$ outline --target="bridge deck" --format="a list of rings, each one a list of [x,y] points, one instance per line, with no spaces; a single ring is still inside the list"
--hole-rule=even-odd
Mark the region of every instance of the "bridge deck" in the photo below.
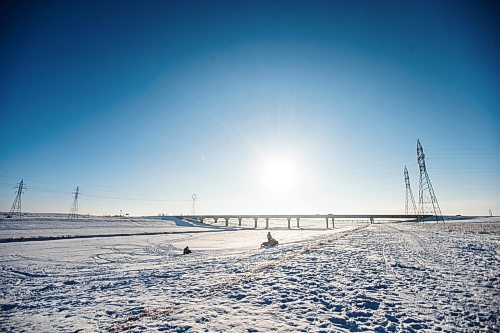
[[[206,215],[189,215],[175,216],[181,218],[192,218],[196,219],[207,218],[215,218],[215,217],[224,219],[229,218],[233,218],[237,219],[242,218],[251,218],[249,219],[258,218],[325,218],[363,218],[386,219],[410,219],[430,217],[433,215],[419,215],[391,214],[325,214],[264,214],[246,215],[224,214],[208,214]]]
[[[291,220],[295,218],[298,229],[300,226],[300,219],[325,219],[326,224],[326,228],[329,228],[329,220],[332,219],[332,227],[334,227],[335,219],[369,219],[371,224],[376,219],[420,219],[430,217],[433,215],[426,215],[382,214],[268,214],[242,215],[212,214],[210,215],[194,215],[176,216],[177,218],[194,219],[204,222],[205,219],[212,219],[216,222],[220,219],[225,220],[225,225],[228,226],[230,219],[237,219],[240,227],[243,219],[253,219],[255,224],[255,228],[257,228],[258,220],[261,219],[265,219],[266,223],[266,230],[269,226],[269,219],[286,219],[288,222],[288,228],[291,228]]]

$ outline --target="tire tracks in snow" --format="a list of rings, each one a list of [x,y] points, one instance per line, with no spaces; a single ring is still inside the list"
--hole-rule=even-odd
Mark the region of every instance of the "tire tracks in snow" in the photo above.
[[[322,237],[315,241],[309,243],[290,253],[285,255],[281,258],[268,263],[258,264],[248,271],[237,276],[230,276],[223,279],[214,286],[211,286],[209,291],[200,295],[192,302],[179,305],[167,305],[163,307],[155,309],[144,309],[143,313],[136,316],[129,317],[119,322],[115,322],[114,327],[110,331],[115,332],[128,331],[133,329],[142,322],[152,320],[163,319],[167,316],[178,315],[191,310],[191,306],[197,306],[212,301],[213,297],[222,292],[235,286],[248,283],[267,270],[275,267],[282,266],[300,256],[323,246],[351,235],[368,227],[370,225],[364,225],[346,231],[342,231],[328,236]]]
[[[431,264],[429,260],[424,258],[421,254],[422,252],[426,255],[430,255],[429,251],[427,248],[429,244],[423,240],[420,236],[416,235],[413,231],[403,230],[392,225],[387,224],[383,226],[397,231],[403,238],[404,245],[411,255],[411,259],[415,260],[419,264],[418,271],[425,272],[432,272],[426,275],[436,272],[436,268],[434,264]],[[419,290],[415,289],[414,285],[409,286],[406,298],[408,302],[413,302],[415,299],[420,300],[420,307],[423,307],[422,304],[432,304],[435,297],[438,292],[433,290],[433,295],[427,296]],[[384,260],[387,269],[391,271],[395,278],[399,280],[404,280],[405,278],[404,274],[400,274],[395,268],[396,264],[392,265],[388,263],[387,257],[388,255],[386,250],[388,243],[384,243],[382,250]],[[418,268],[402,266],[398,263],[399,267],[406,268],[416,269]],[[425,309],[432,312],[432,307],[430,307]],[[425,246],[421,245],[425,242]]]
[[[255,267],[242,275],[234,277],[230,277],[221,282],[210,290],[209,294],[203,296],[210,297],[220,292],[233,287],[238,284],[249,282],[257,275],[271,268],[282,266],[288,262],[304,254],[328,244],[332,242],[346,237],[369,226],[365,225],[346,231],[337,233],[318,240],[309,244],[307,244],[296,250],[286,255],[281,258],[268,263],[259,264]]]
[[[407,250],[414,254],[411,258],[419,264],[421,269],[430,269],[435,270],[434,265],[430,263],[428,259],[424,258],[420,253],[424,252],[424,253],[428,255],[430,254],[427,249],[428,244],[423,245],[424,242],[421,237],[420,237],[413,232],[407,230],[403,230],[392,225],[384,225],[395,230],[396,230],[403,236]]]

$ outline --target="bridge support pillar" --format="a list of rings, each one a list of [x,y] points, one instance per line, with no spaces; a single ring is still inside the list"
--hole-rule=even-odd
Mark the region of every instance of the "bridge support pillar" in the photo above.
[[[228,226],[229,218],[225,218],[225,226]]]
[[[297,226],[297,228],[300,228],[300,218],[298,217],[296,218],[297,222],[296,220]]]
[[[326,222],[326,229],[330,228],[329,227],[329,218],[327,217],[325,218]]]
[[[269,227],[269,218],[265,218],[266,222],[266,229],[270,228]]]
[[[238,219],[239,226],[241,226],[242,220],[242,219],[240,216]]]
[[[216,224],[218,219],[217,217],[213,217],[214,221],[214,224]]]
[[[334,216],[333,218],[332,216],[332,228],[335,228]]]
[[[374,224],[374,218],[372,217],[370,217],[370,224]]]
[[[287,219],[288,225],[288,229],[291,229],[291,218],[288,217]]]
[[[257,221],[258,223],[258,218],[255,217],[254,220],[254,228],[256,229],[258,225]]]

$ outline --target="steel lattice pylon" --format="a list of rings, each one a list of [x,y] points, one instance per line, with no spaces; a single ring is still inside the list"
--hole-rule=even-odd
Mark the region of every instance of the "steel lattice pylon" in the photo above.
[[[24,190],[26,190],[26,186],[23,180],[21,180],[19,184],[18,182],[18,186],[13,188],[18,190],[15,192],[17,193],[14,201],[11,207],[8,217],[17,216],[21,216],[21,201],[22,195]]]
[[[417,159],[419,167],[420,174],[419,187],[419,194],[418,215],[423,215],[426,213],[431,213],[436,217],[436,221],[444,221],[438,202],[436,197],[429,177],[426,168],[425,159],[425,155],[422,147],[419,140],[417,140]]]
[[[71,218],[79,217],[78,216],[78,199],[80,192],[79,193],[79,188],[77,185],[77,187],[73,193],[74,197],[73,203],[68,217]]]
[[[197,194],[192,194],[192,214],[195,215],[195,202],[197,198]]]
[[[406,189],[405,210],[405,214],[409,216],[409,205],[411,204],[412,211],[412,215],[417,215],[417,209],[412,191],[410,185],[410,181],[408,171],[406,167],[406,165],[404,169],[405,185]]]

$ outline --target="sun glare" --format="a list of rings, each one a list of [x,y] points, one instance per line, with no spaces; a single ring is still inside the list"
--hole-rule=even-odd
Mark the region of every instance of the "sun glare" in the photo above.
[[[289,190],[297,185],[298,177],[297,169],[295,163],[290,159],[281,157],[279,158],[274,158],[264,161],[261,171],[261,180],[265,188],[274,192],[283,192]]]

